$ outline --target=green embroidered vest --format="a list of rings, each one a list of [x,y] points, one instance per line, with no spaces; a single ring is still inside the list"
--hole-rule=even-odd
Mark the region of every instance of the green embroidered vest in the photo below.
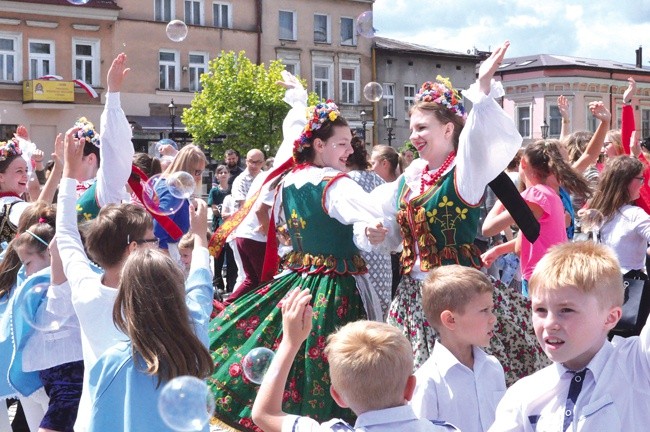
[[[420,268],[423,272],[442,265],[457,264],[478,268],[481,266],[480,251],[473,243],[476,236],[480,213],[480,205],[472,206],[465,202],[459,197],[455,187],[455,167],[434,185],[422,194],[409,201],[408,196],[409,188],[402,175],[398,189],[398,210],[397,217],[403,240],[403,251],[401,256],[402,274],[409,274],[413,268],[416,258],[415,244],[419,250]]]
[[[366,264],[353,241],[353,226],[343,224],[328,215],[324,208],[325,193],[328,186],[340,177],[322,179],[319,184],[315,185],[308,183],[298,189],[293,185],[283,187],[282,194],[284,212],[287,223],[287,228],[291,237],[293,250],[286,258],[286,265],[293,271],[315,273],[358,274],[367,272]]]
[[[87,221],[96,218],[99,212],[100,208],[97,202],[96,197],[96,188],[97,182],[95,182],[78,198],[76,207],[78,218],[78,222]]]

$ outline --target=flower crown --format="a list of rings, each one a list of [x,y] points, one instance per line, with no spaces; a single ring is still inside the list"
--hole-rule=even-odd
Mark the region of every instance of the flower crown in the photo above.
[[[302,152],[303,148],[310,146],[309,140],[312,138],[314,132],[320,128],[327,120],[333,122],[341,115],[338,107],[332,100],[327,100],[326,102],[322,102],[314,106],[307,108],[307,114],[308,120],[299,138],[294,141],[294,154]]]
[[[81,117],[76,121],[74,126],[81,129],[77,132],[77,139],[83,140],[87,143],[93,144],[94,146],[99,148],[100,144],[99,136],[95,130],[92,122],[88,121],[85,117]]]
[[[422,84],[421,88],[416,97],[417,102],[434,102],[442,105],[454,112],[455,114],[464,119],[467,117],[464,107],[460,101],[461,97],[459,92],[453,88],[449,79],[438,75],[435,82],[428,81]]]
[[[4,161],[8,158],[14,156],[18,156],[22,155],[22,151],[20,148],[18,139],[14,137],[10,140],[6,142],[0,142],[0,161]]]

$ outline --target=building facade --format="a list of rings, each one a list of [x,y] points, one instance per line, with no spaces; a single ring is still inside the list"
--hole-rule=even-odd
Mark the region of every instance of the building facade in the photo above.
[[[568,99],[571,119],[571,131],[584,130],[595,131],[599,123],[589,111],[589,103],[593,101],[602,101],[612,114],[611,128],[620,128],[623,93],[628,86],[627,77],[633,77],[637,83],[637,93],[632,102],[634,108],[636,127],[645,139],[650,136],[650,68],[643,67],[640,57],[636,63],[629,64],[605,60],[598,60],[574,57],[541,54],[505,59],[495,76],[502,80],[506,93],[503,102],[504,109],[515,121],[526,144],[542,137],[542,125],[548,125],[548,137],[559,138],[562,121],[557,104],[558,96],[563,95]]]

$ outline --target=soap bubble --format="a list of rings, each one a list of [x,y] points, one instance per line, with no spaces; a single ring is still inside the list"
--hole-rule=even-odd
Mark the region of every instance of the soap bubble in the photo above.
[[[167,216],[176,213],[183,205],[186,200],[174,196],[170,192],[167,181],[159,174],[153,176],[147,181],[142,183],[143,190],[142,197],[142,202],[146,209],[153,214]],[[160,198],[164,198],[162,202]]]
[[[382,99],[383,93],[383,89],[382,85],[376,82],[368,82],[364,87],[363,92],[364,96],[368,101],[373,102],[377,102]]]
[[[243,359],[242,364],[243,372],[250,381],[256,384],[261,384],[262,381],[275,355],[274,351],[264,347],[253,348]]]
[[[90,2],[90,0],[66,0],[70,3],[74,5],[84,5]]]
[[[197,431],[202,429],[209,421],[214,411],[215,404],[213,395],[204,381],[192,376],[181,376],[173,379],[163,386],[158,399],[158,411],[163,421],[167,426],[176,431]]]
[[[374,38],[376,29],[373,26],[373,11],[365,11],[357,17],[356,24],[357,22],[357,33],[361,36],[367,38]]]
[[[168,23],[166,27],[166,31],[167,37],[171,40],[175,42],[181,42],[187,37],[188,31],[187,25],[183,21],[179,20],[173,20]]]
[[[47,292],[49,288],[49,283],[43,283],[27,287],[25,291],[21,295],[23,296],[22,300],[18,306],[26,324],[36,330],[46,332],[56,331],[62,328],[69,316],[55,314],[47,309]]]
[[[191,197],[194,192],[196,185],[194,178],[191,174],[183,171],[179,171],[168,176],[167,181],[169,192],[176,198],[186,199]]]
[[[178,151],[178,144],[174,141],[173,140],[168,138],[166,138],[159,140],[155,145],[155,155],[157,158],[161,158],[163,156],[162,152],[167,146],[171,146],[174,150]]]
[[[600,228],[601,229],[605,221],[603,213],[596,209],[583,209],[578,211],[578,215],[581,229],[582,233],[592,233],[592,238],[595,242],[599,241]]]

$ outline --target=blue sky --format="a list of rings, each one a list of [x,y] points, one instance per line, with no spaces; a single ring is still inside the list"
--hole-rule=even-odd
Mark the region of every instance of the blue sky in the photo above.
[[[373,7],[374,26],[377,30],[376,35],[415,43],[432,47],[464,52],[475,47],[486,52],[508,38],[512,42],[507,56],[518,56],[534,54],[552,54],[613,60],[629,63],[635,63],[635,50],[643,44],[645,66],[650,67],[650,0],[435,0],[376,0]]]

